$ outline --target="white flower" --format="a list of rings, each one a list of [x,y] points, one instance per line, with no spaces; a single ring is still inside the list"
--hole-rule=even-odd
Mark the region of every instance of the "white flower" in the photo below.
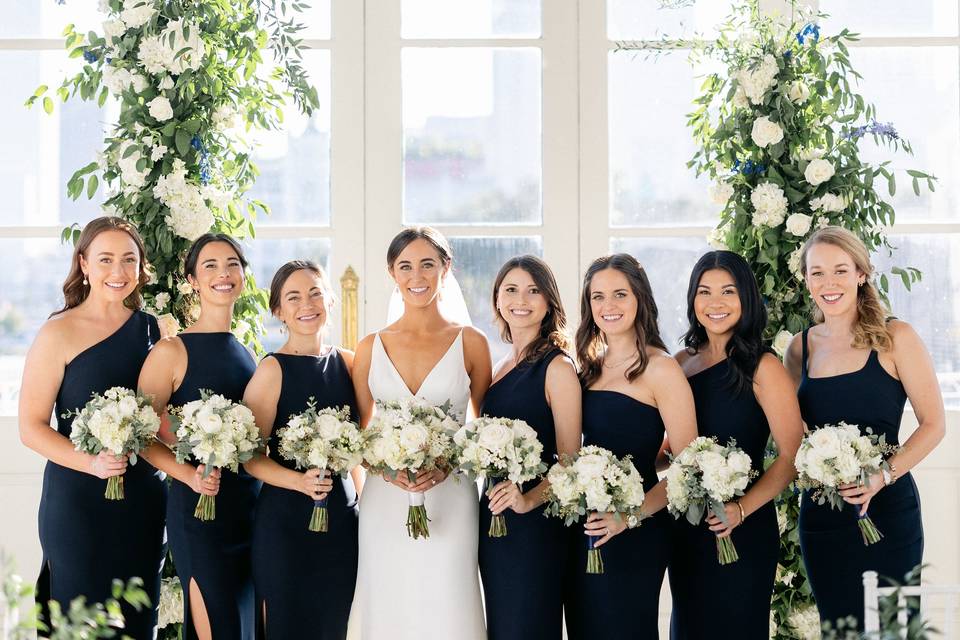
[[[744,90],[742,85],[737,87],[732,100],[734,107],[739,108],[748,108],[750,104],[749,100]]]
[[[138,189],[144,185],[149,171],[146,167],[141,171],[137,169],[137,165],[142,158],[138,143],[128,139],[120,144],[116,152],[117,156],[117,164],[121,172],[121,179],[127,186],[134,187]],[[131,146],[139,147],[128,155],[127,153]]]
[[[608,463],[603,456],[596,454],[581,455],[572,466],[580,478],[589,480],[601,477]]]
[[[102,25],[104,33],[108,39],[119,38],[125,34],[127,29],[126,25],[121,20],[111,19],[110,20],[104,21]]]
[[[209,202],[210,206],[221,211],[226,211],[230,203],[234,198],[231,192],[219,188],[213,185],[205,185],[201,190],[203,198]]]
[[[179,57],[172,57],[166,66],[170,72],[178,75],[188,69],[197,70],[201,64],[205,49],[200,34],[200,27],[196,24],[186,23],[181,19],[168,23],[162,34],[162,42],[169,42],[172,33],[172,56],[186,49]],[[189,37],[184,36],[189,30]]]
[[[137,57],[140,63],[146,70],[152,74],[157,75],[164,73],[172,65],[175,52],[170,49],[163,41],[161,35],[148,36],[141,39]]]
[[[818,157],[810,162],[804,172],[804,175],[808,183],[815,186],[827,181],[834,175],[835,170],[832,164],[828,161]]]
[[[489,450],[494,451],[500,450],[513,440],[513,433],[510,428],[502,424],[494,422],[486,425],[478,431],[478,443],[483,447]]]
[[[800,268],[802,255],[802,248],[798,248],[792,252],[788,258],[788,268],[798,280],[803,280],[803,274]]]
[[[772,54],[766,54],[754,70],[742,69],[734,74],[739,86],[743,88],[745,94],[754,105],[761,104],[767,90],[775,84],[775,79],[779,71],[778,63]]]
[[[212,122],[215,127],[219,129],[226,130],[237,127],[237,113],[230,104],[223,104],[216,108],[212,116]]]
[[[171,314],[168,313],[158,316],[158,323],[160,331],[162,337],[167,337],[176,335],[180,330],[181,328],[176,318]]]
[[[793,336],[789,331],[781,330],[775,336],[772,346],[775,352],[782,358],[783,358],[789,346]]]
[[[795,80],[790,86],[788,92],[789,99],[796,104],[801,104],[808,100],[810,95],[810,91],[806,84],[799,80]]]
[[[182,295],[189,295],[193,293],[193,288],[191,284],[187,281],[183,281],[177,284],[177,288],[178,292]]]
[[[815,159],[822,158],[825,154],[825,150],[818,148],[808,148],[806,149],[801,149],[795,153],[797,160],[806,161],[811,161]]]
[[[715,182],[708,190],[709,195],[713,203],[720,206],[725,206],[734,193],[734,188],[729,182]]]
[[[802,608],[792,610],[787,617],[787,622],[801,640],[820,640],[821,636],[821,629],[818,611],[815,605],[809,605]]]
[[[170,302],[170,295],[165,292],[161,292],[156,294],[154,298],[154,306],[158,311],[162,311]]]
[[[728,249],[725,241],[728,229],[725,225],[712,230],[707,234],[706,239],[709,246],[717,250],[724,250]]]
[[[98,11],[101,13],[111,13],[110,0],[99,0],[98,5]]]
[[[796,236],[801,237],[805,236],[810,230],[812,222],[812,216],[801,213],[793,213],[786,220],[786,230],[790,233]]]
[[[158,85],[161,90],[168,90],[174,88],[174,81],[170,75],[165,75]]]
[[[142,26],[152,18],[155,14],[152,2],[148,0],[124,0],[122,9],[120,15],[123,22],[127,28],[138,28]]]
[[[173,109],[168,99],[163,96],[157,96],[148,103],[150,116],[161,122],[168,120],[173,117]]]
[[[786,215],[788,205],[788,201],[782,189],[778,185],[768,182],[756,186],[751,195],[751,201],[755,210],[752,219],[753,224],[757,226],[765,225],[771,227],[777,227],[782,223]]]
[[[322,438],[329,441],[340,437],[343,430],[342,422],[334,416],[329,414],[323,414],[318,416],[317,425],[318,432]]]
[[[151,155],[151,161],[156,162],[162,160],[168,150],[166,146],[162,144],[157,144],[152,148]]]
[[[783,131],[779,124],[772,122],[767,116],[763,116],[756,119],[753,124],[751,135],[752,140],[761,148],[776,144],[783,140]]]
[[[131,72],[131,79],[134,91],[140,93],[147,89],[149,85],[149,81],[143,74],[136,72]]]
[[[183,609],[184,605],[183,594],[179,579],[176,576],[171,578],[163,578],[160,591],[158,621],[157,626],[160,629],[164,628],[169,625],[183,622]]]
[[[417,450],[423,448],[427,443],[430,436],[430,432],[424,425],[415,423],[406,425],[400,429],[399,438],[400,445],[409,450]]]
[[[198,426],[205,432],[209,434],[214,434],[220,431],[223,427],[223,419],[216,413],[202,409],[197,415],[196,419]]]
[[[214,216],[205,203],[200,187],[186,181],[186,169],[182,160],[177,159],[171,172],[159,178],[153,190],[155,196],[170,209],[165,218],[166,222],[174,231],[179,236],[192,241],[210,229],[214,222]]]
[[[119,95],[131,84],[132,80],[131,74],[126,68],[109,65],[105,65],[103,69],[102,76],[103,84],[107,87],[109,91],[115,95]]]
[[[820,197],[810,199],[810,208],[815,211],[820,210],[826,212],[840,212],[844,210],[847,204],[844,198],[840,196],[831,193],[827,193]]]

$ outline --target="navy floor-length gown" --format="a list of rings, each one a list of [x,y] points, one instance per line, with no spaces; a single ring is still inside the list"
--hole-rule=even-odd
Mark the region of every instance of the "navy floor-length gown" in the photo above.
[[[568,539],[570,559],[567,569],[567,592],[565,596],[565,611],[568,637],[572,640],[599,638],[629,638],[639,640],[656,640],[658,636],[659,597],[671,549],[671,516],[663,509],[633,529],[626,529],[601,547],[604,569],[602,574],[586,574],[588,539],[581,524],[570,527]],[[597,445],[612,451],[618,458],[630,454],[633,463],[643,478],[645,491],[649,491],[658,481],[655,464],[664,437],[665,427],[658,409],[618,392],[606,390],[586,390],[583,395],[583,425],[584,445]]]
[[[108,500],[104,497],[107,481],[48,461],[45,467],[39,513],[39,532],[43,555],[43,563],[36,597],[41,606],[53,598],[66,611],[71,600],[82,595],[89,602],[102,602],[111,596],[112,579],[143,578],[145,590],[153,606],[138,611],[123,603],[126,621],[124,633],[139,640],[152,638],[156,624],[160,587],[160,572],[164,555],[163,533],[166,486],[157,470],[141,457],[136,464],[129,465],[124,475],[124,500]],[[136,310],[117,331],[83,351],[66,365],[55,405],[58,432],[69,438],[73,418],[62,418],[65,412],[81,409],[93,395],[117,386],[136,390],[141,367],[150,349],[160,335],[155,317]]]
[[[834,510],[828,504],[818,505],[806,493],[801,500],[799,531],[803,559],[822,621],[832,621],[849,616],[856,617],[862,630],[864,619],[862,573],[869,570],[902,583],[906,573],[922,562],[924,541],[919,496],[913,477],[908,473],[874,495],[870,503],[868,514],[884,538],[877,543],[867,546],[863,544],[856,517],[858,506],[847,505],[841,510]],[[863,433],[869,427],[874,434],[886,436],[886,443],[899,444],[899,429],[907,395],[901,382],[890,375],[879,362],[878,352],[871,350],[866,363],[859,371],[834,376],[811,378],[807,370],[807,330],[802,335],[802,375],[798,395],[802,416],[809,429],[841,422],[858,425]]]
[[[186,484],[172,479],[167,512],[167,531],[175,567],[184,589],[184,639],[196,638],[190,607],[189,584],[195,580],[201,593],[214,640],[251,640],[254,636],[253,588],[250,561],[250,552],[254,507],[260,483],[241,468],[238,473],[222,468],[220,487],[216,499],[216,518],[210,521],[201,521],[193,515],[200,495]],[[188,354],[187,370],[181,383],[168,402],[175,407],[201,398],[200,390],[208,390],[239,403],[256,367],[249,352],[228,332],[184,333],[179,335]]]
[[[479,527],[479,563],[484,592],[488,637],[492,640],[559,640],[562,636],[563,583],[566,548],[566,532],[561,519],[543,517],[543,505],[523,515],[508,509],[504,512],[508,533],[505,537],[493,538],[488,536],[492,515],[489,509],[489,500],[484,491],[481,495]],[[555,357],[562,355],[561,350],[552,350],[532,363],[524,361],[489,388],[481,408],[481,415],[522,420],[535,429],[543,448],[541,459],[548,467],[554,463],[557,450],[553,413],[546,400],[545,383],[547,369]],[[520,489],[525,492],[539,484],[539,479],[526,482]]]
[[[316,640],[344,640],[356,583],[358,556],[358,527],[355,489],[351,479],[334,476],[332,490],[327,499],[328,532],[312,532],[308,527],[314,506],[313,500],[301,492],[264,484],[257,501],[254,525],[252,557],[258,617],[266,609],[265,627],[258,624],[258,635],[268,639],[305,638]],[[353,421],[359,418],[349,371],[339,351],[334,348],[322,356],[272,354],[282,369],[282,385],[272,432],[268,444],[270,458],[286,468],[295,469],[294,463],[280,457],[278,431],[285,426],[290,416],[305,411],[309,400],[314,399],[317,409],[349,407]]]
[[[772,501],[764,505],[733,530],[731,537],[740,559],[728,565],[720,565],[717,558],[716,538],[705,522],[693,527],[683,516],[674,523],[675,538],[669,569],[669,575],[673,605],[671,617],[671,640],[715,639],[718,632],[717,621],[729,617],[736,620],[737,637],[746,640],[766,640],[769,636],[769,611],[779,552],[779,534],[775,507]],[[716,437],[720,444],[726,445],[731,439],[750,456],[753,470],[762,474],[764,454],[771,429],[751,387],[738,390],[730,385],[730,363],[724,360],[688,378],[694,396],[699,436]]]

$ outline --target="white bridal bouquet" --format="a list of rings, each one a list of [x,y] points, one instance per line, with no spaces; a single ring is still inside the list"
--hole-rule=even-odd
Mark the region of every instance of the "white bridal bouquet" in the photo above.
[[[743,494],[751,478],[757,474],[752,470],[750,457],[736,446],[735,440],[730,439],[728,446],[720,446],[715,439],[701,436],[695,439],[674,458],[666,472],[668,509],[675,518],[685,515],[690,524],[698,525],[707,513],[712,512],[726,524],[725,502]],[[718,561],[722,566],[737,561],[739,557],[731,538],[717,538]]]
[[[862,435],[858,426],[841,422],[837,425],[825,425],[806,434],[801,443],[795,459],[795,465],[799,473],[798,484],[803,488],[816,489],[810,496],[818,504],[829,503],[832,508],[839,510],[843,508],[844,502],[839,493],[839,486],[852,483],[868,485],[870,476],[890,467],[883,456],[895,450],[893,446],[886,444],[884,436],[877,437],[868,430]],[[858,523],[864,544],[868,545],[878,542],[883,537],[867,514],[860,516],[858,505],[853,505],[857,512]]]
[[[453,446],[453,435],[461,425],[448,414],[449,402],[437,407],[416,398],[392,402],[377,401],[375,413],[367,427],[368,437],[364,453],[364,460],[371,471],[395,477],[403,471],[411,482],[419,472],[437,469],[448,471],[452,468]],[[423,492],[408,492],[409,505],[407,523],[408,534],[415,539],[430,536]]]
[[[96,455],[105,450],[117,456],[128,455],[130,464],[137,464],[137,454],[153,442],[160,426],[160,418],[152,407],[150,398],[123,387],[112,387],[102,395],[95,393],[82,409],[64,414],[64,418],[75,416],[71,430],[70,439],[78,451]],[[108,478],[105,494],[106,500],[124,500],[124,485],[123,474]]]
[[[578,521],[589,512],[610,512],[639,520],[645,495],[642,478],[632,463],[629,455],[620,460],[610,451],[600,446],[583,446],[573,457],[567,456],[560,462],[552,466],[547,475],[550,485],[545,495],[547,502],[545,514],[564,518],[564,522],[568,526]],[[604,572],[603,562],[600,549],[594,548],[595,538],[590,535],[588,543],[587,573],[600,574]]]
[[[167,409],[177,438],[175,452],[177,460],[182,463],[191,457],[205,465],[204,475],[209,475],[215,467],[226,467],[235,472],[239,471],[239,465],[250,460],[262,444],[260,432],[250,409],[239,403],[233,402],[221,395],[200,389],[201,399],[189,402],[180,407]],[[200,495],[194,516],[203,521],[215,520],[215,496]]]
[[[504,479],[519,485],[542,475],[548,468],[541,461],[543,446],[537,437],[537,432],[524,421],[504,418],[480,417],[461,427],[454,435],[455,455],[459,469],[485,479],[485,490],[489,491],[495,484]],[[507,535],[506,521],[503,514],[493,516],[488,532],[488,537],[502,537]]]
[[[279,455],[283,458],[294,462],[298,469],[320,468],[322,474],[328,470],[344,477],[363,461],[364,436],[356,423],[350,420],[350,407],[316,409],[315,399],[311,397],[304,412],[290,416],[286,426],[278,431],[279,445]],[[328,528],[327,498],[315,502],[308,529],[315,532],[327,532]]]

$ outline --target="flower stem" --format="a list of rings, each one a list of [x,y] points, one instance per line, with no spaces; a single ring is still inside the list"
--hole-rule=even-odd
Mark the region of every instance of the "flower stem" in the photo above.
[[[315,500],[308,529],[313,532],[327,532],[329,527],[328,520],[327,499],[325,498],[322,500]]]
[[[503,514],[492,515],[490,526],[488,530],[488,537],[495,538],[505,537],[507,534],[507,527],[505,518]]]
[[[594,547],[595,542],[599,540],[599,536],[588,536],[587,546],[588,544],[586,574],[604,574],[604,566],[601,549]]]
[[[199,499],[194,514],[196,518],[202,521],[210,521],[214,520],[216,515],[215,506],[215,496],[211,496],[203,494]]]
[[[109,477],[108,479],[104,497],[109,500],[122,500],[125,498],[124,489],[124,482],[123,475]]]
[[[739,555],[732,540],[729,536],[722,538],[717,538],[716,540],[719,564],[724,565],[730,564],[739,560]]]
[[[419,539],[420,537],[429,538],[429,530],[427,513],[424,505],[410,505],[408,508],[408,515],[406,524],[409,536],[415,539]]]
[[[876,527],[869,515],[865,515],[862,517],[858,517],[858,524],[864,545],[868,546],[878,542],[883,539],[883,535]]]

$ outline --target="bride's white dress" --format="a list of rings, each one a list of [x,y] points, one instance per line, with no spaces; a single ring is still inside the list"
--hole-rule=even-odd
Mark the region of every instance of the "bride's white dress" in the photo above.
[[[360,498],[359,537],[358,608],[361,637],[365,640],[479,640],[486,637],[478,576],[478,496],[476,484],[468,479],[450,477],[425,493],[425,504],[429,520],[429,538],[416,540],[408,536],[406,526],[408,502],[407,492],[369,473]],[[462,331],[424,380],[416,394],[412,394],[388,356],[377,333],[374,340],[368,383],[374,400],[393,401],[416,396],[432,404],[452,403],[451,410],[461,422],[464,418],[470,395],[470,381],[464,366]]]

